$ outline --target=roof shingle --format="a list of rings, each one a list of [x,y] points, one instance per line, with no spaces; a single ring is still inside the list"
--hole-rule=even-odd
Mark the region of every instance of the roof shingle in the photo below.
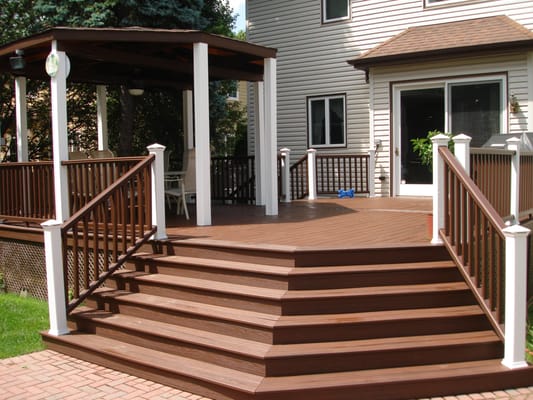
[[[425,55],[432,55],[469,52],[475,50],[494,49],[504,47],[516,47],[525,46],[533,48],[533,32],[506,16],[496,16],[453,22],[422,26],[411,27],[358,57],[348,62],[358,68],[367,68],[373,65],[394,60],[410,59]]]

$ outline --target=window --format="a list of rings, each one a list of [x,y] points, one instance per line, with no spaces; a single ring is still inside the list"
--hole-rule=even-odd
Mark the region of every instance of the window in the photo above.
[[[350,14],[350,0],[322,0],[322,18],[324,23],[333,22],[344,20],[348,19]]]
[[[336,96],[318,97],[308,99],[309,139],[309,143],[311,147],[340,147],[345,146],[346,142],[345,103],[345,95],[334,95]]]

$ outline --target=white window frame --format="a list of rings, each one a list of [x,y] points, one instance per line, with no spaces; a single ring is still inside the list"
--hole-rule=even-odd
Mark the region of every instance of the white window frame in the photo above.
[[[336,22],[349,20],[350,19],[351,11],[351,0],[347,0],[347,10],[346,16],[337,18],[330,19],[326,19],[326,14],[327,16],[326,10],[327,2],[330,0],[321,0],[322,2],[322,23],[326,24]]]
[[[308,145],[312,148],[335,148],[346,147],[347,125],[346,118],[347,120],[346,98],[346,94],[334,94],[336,95],[317,96],[309,97],[307,101],[308,127]],[[329,104],[332,99],[342,99],[343,103],[343,143],[331,143],[330,121]],[[313,144],[312,129],[312,110],[311,105],[313,101],[320,101],[325,100],[325,128],[326,126],[325,138],[326,144]]]

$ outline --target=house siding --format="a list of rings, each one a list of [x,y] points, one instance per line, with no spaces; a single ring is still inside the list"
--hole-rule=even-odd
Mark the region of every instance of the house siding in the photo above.
[[[364,72],[355,69],[345,62],[354,58],[413,26],[459,21],[471,18],[506,15],[533,31],[533,8],[530,0],[475,0],[438,6],[424,7],[424,0],[351,0],[351,20],[329,24],[321,24],[321,0],[295,0],[290,2],[278,0],[247,0],[248,24],[248,38],[251,42],[278,48],[278,146],[291,148],[293,161],[303,155],[307,147],[307,97],[345,93],[347,112],[347,148],[318,150],[322,152],[366,152],[373,146],[375,133],[376,138],[387,138],[377,155],[376,181],[376,195],[391,195],[389,182],[377,179],[380,175],[390,177],[390,96],[388,84],[380,76],[378,82],[366,82]],[[520,103],[522,115],[510,116],[509,131],[518,131],[527,125],[528,78],[525,55],[516,54],[509,59],[504,55],[470,60],[468,70],[464,70],[463,59],[427,65],[427,77],[434,77],[440,74],[470,74],[483,73],[475,71],[489,70],[508,73],[508,92],[515,95]],[[407,77],[419,79],[421,64],[410,65],[384,70],[393,81],[403,80]],[[250,127],[252,133],[254,113],[250,112]],[[377,77],[382,70],[371,71],[371,76]]]

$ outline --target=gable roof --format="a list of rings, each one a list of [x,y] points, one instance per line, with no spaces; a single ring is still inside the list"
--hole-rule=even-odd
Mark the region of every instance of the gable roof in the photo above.
[[[143,80],[147,86],[161,87],[172,86],[183,88],[191,87],[193,76],[193,43],[208,43],[210,80],[223,79],[257,81],[263,79],[264,58],[276,58],[276,50],[242,41],[194,30],[166,29],[157,29],[136,27],[122,28],[85,28],[55,27],[40,33],[0,46],[0,72],[6,72],[43,80],[49,79],[45,72],[44,66],[46,58],[50,52],[52,42],[56,41],[59,50],[65,51],[70,60],[71,70],[69,77],[70,81],[103,84],[125,84],[134,75],[139,75],[137,79]],[[9,58],[15,55],[15,50],[24,50],[26,68],[21,72],[11,71]]]
[[[367,69],[372,66],[392,62],[413,60],[422,57],[446,55],[457,55],[477,51],[486,51],[490,50],[523,48],[533,49],[533,32],[506,16],[497,16],[446,23],[413,27],[409,28],[367,52],[356,58],[348,61],[348,63],[359,69]]]

